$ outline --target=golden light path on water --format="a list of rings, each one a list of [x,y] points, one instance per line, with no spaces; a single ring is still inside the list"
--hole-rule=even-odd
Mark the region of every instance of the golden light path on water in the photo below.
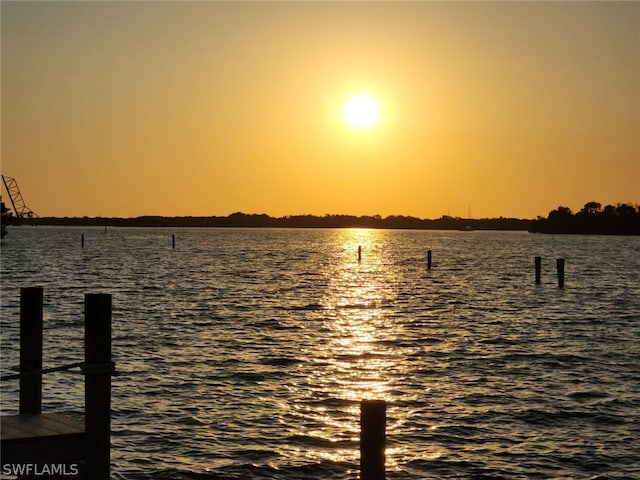
[[[336,362],[337,372],[342,374],[337,380],[340,387],[337,392],[342,398],[357,401],[365,398],[376,399],[385,399],[388,388],[388,381],[385,377],[385,371],[393,365],[380,349],[379,342],[391,339],[394,332],[389,330],[390,324],[385,321],[384,308],[389,305],[393,298],[393,270],[386,265],[384,255],[376,231],[370,230],[352,229],[342,232],[342,262],[336,265],[333,274],[329,276],[330,286],[323,306],[336,314],[332,321],[333,334],[327,347],[333,352]],[[357,259],[356,253],[359,249],[365,260]]]
[[[360,401],[364,399],[387,400],[387,433],[401,429],[409,412],[394,407],[392,403],[393,391],[401,390],[395,383],[402,380],[407,372],[402,372],[395,341],[403,335],[403,326],[392,318],[399,283],[398,270],[387,253],[390,249],[383,231],[365,229],[347,229],[336,231],[334,259],[323,267],[328,270],[322,273],[328,280],[326,293],[322,301],[326,335],[309,354],[318,365],[308,383],[314,398],[331,398],[326,404],[314,403],[314,409],[299,413],[307,418],[312,417],[317,428],[306,434],[333,444],[335,448],[321,448],[299,453],[315,460],[359,463],[359,425]],[[386,451],[386,465],[388,470],[393,470],[405,456],[402,447],[388,445]]]

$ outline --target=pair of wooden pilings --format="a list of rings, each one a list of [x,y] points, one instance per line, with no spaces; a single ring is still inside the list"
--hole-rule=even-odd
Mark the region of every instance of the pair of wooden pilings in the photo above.
[[[558,283],[559,288],[564,288],[564,282],[565,260],[562,258],[557,258],[556,261],[556,267],[557,271]],[[541,268],[542,258],[539,256],[535,256],[535,283],[540,285],[541,281]],[[432,251],[428,249],[427,254],[427,269],[430,270],[432,266]]]
[[[565,260],[562,258],[558,258],[556,261],[556,266],[558,282],[558,287],[563,289],[565,274],[564,276],[565,266]],[[535,256],[535,283],[540,285],[541,281],[541,268],[542,258],[539,256]]]
[[[108,480],[110,475],[110,418],[111,396],[111,375],[115,373],[115,367],[112,361],[111,342],[111,323],[112,297],[108,294],[85,294],[85,360],[81,367],[84,373],[85,391],[85,431],[81,456],[86,460],[86,473],[81,477],[93,480]],[[39,287],[21,288],[20,309],[20,367],[19,415],[38,415],[42,413],[43,304],[43,289]]]

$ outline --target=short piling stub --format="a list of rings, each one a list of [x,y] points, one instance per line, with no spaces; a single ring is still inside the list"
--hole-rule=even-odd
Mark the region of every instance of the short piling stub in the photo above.
[[[360,446],[360,464],[361,480],[385,480],[386,416],[386,401],[382,400],[361,400],[360,425],[361,425]]]
[[[430,270],[431,270],[432,264],[432,250],[428,250],[427,253],[427,269]]]
[[[535,259],[535,283],[540,285],[541,281],[541,263],[542,259],[541,256],[536,256]]]
[[[362,258],[362,246],[358,246],[358,262],[361,262]]]
[[[557,272],[558,280],[558,285],[559,289],[564,287],[565,259],[561,258],[557,258],[556,261]]]
[[[175,234],[172,234],[172,248],[175,249]]]
[[[81,247],[84,247],[85,239],[84,234],[81,234]]]

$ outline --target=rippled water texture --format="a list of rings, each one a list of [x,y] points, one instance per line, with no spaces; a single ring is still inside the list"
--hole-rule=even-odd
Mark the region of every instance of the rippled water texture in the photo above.
[[[519,233],[346,230],[155,229],[93,229],[22,227],[12,229],[2,245],[2,373],[17,363],[19,287],[45,287],[45,367],[83,358],[83,294],[105,292],[114,295],[114,355],[121,375],[113,379],[112,456],[114,479],[354,479],[358,477],[359,402],[363,397],[388,400],[387,479],[597,479],[640,478],[640,237],[548,236]],[[57,373],[44,377],[44,409],[83,413],[83,382],[79,374]],[[3,382],[2,413],[17,412],[17,382]],[[555,258],[566,258],[566,288],[557,288]],[[536,254],[543,257],[542,285],[535,286],[533,265]],[[433,269],[426,271],[426,250],[433,250]],[[176,234],[176,250],[171,249],[171,234]],[[358,262],[357,247],[362,246],[362,261]]]

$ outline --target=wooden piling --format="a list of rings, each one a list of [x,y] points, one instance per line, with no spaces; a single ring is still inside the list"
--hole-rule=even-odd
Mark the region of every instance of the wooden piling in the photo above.
[[[113,371],[113,365],[111,359],[111,312],[112,302],[111,295],[105,294],[85,294],[85,423],[88,478],[99,480],[109,480],[110,462],[110,414],[111,392],[111,375]]]
[[[85,247],[84,246],[85,239],[84,234],[81,234],[81,247]]]
[[[175,249],[175,234],[172,234],[172,248]]]
[[[43,337],[42,333],[43,327],[43,287],[31,287],[29,288],[21,288],[20,295],[20,372],[29,374],[20,377],[19,408],[19,414],[41,414],[42,394],[42,359]]]
[[[540,285],[541,281],[541,260],[542,260],[540,256],[536,256],[535,259],[535,283]]]
[[[559,258],[555,260],[557,261],[556,262],[558,281],[558,287],[563,289],[564,285],[564,279],[565,261],[563,258]]]
[[[361,262],[362,256],[362,247],[360,246],[358,246],[358,262]]]
[[[428,250],[427,253],[427,269],[430,270],[431,270],[432,264],[432,250]]]
[[[361,480],[385,480],[386,414],[386,402],[383,400],[362,400],[361,405],[360,426],[361,424],[360,445],[360,466]]]

